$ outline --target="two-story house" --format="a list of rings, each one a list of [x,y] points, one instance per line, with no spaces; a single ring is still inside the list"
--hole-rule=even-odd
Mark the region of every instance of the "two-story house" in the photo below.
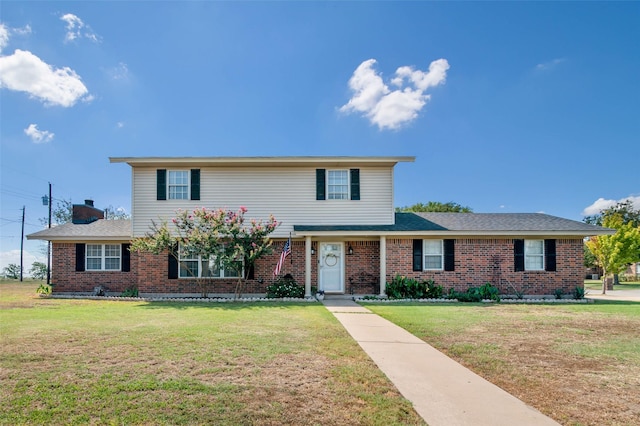
[[[116,294],[131,286],[137,287],[141,295],[174,294],[200,294],[192,276],[212,272],[184,270],[172,256],[128,252],[130,238],[143,236],[149,231],[152,221],[170,220],[178,209],[191,210],[200,207],[236,210],[242,205],[248,209],[247,217],[265,219],[272,213],[281,224],[273,234],[274,254],[258,260],[248,279],[246,288],[249,293],[261,294],[274,279],[273,274],[283,242],[292,237],[291,253],[280,273],[290,274],[305,287],[306,294],[311,295],[312,286],[331,294],[384,294],[385,284],[398,274],[421,279],[433,279],[445,288],[461,290],[488,282],[498,286],[503,293],[552,294],[558,287],[567,292],[583,284],[583,237],[613,232],[584,223],[541,214],[395,213],[393,197],[393,170],[397,162],[413,162],[415,157],[206,157],[200,158],[119,157],[109,159],[113,163],[128,163],[132,171],[131,221],[100,219],[100,211],[96,210],[93,221],[81,220],[31,234],[27,238],[50,240],[53,244],[53,274],[54,292],[92,292],[96,285]],[[217,269],[213,278],[212,293],[232,294],[238,272]],[[202,259],[179,259],[203,265]],[[93,205],[77,206],[85,211]]]

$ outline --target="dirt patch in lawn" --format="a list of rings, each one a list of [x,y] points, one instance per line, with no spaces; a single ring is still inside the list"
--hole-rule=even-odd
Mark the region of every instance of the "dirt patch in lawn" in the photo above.
[[[500,306],[495,312],[495,317],[484,323],[480,323],[452,335],[424,338],[450,356],[497,385],[565,425],[625,425],[640,424],[640,320],[636,317],[615,316],[589,312],[567,312],[554,308],[538,307],[523,314],[522,308]]]

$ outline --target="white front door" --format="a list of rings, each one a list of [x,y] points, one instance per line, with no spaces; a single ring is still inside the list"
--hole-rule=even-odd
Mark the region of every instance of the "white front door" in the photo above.
[[[344,272],[343,243],[320,243],[319,270],[319,283],[318,288],[328,293],[344,293]]]

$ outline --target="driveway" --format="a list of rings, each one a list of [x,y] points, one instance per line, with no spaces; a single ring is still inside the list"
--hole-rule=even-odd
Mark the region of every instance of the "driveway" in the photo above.
[[[640,289],[635,290],[607,290],[607,295],[602,295],[600,290],[587,290],[585,297],[591,299],[607,300],[622,301],[629,301],[640,302]]]

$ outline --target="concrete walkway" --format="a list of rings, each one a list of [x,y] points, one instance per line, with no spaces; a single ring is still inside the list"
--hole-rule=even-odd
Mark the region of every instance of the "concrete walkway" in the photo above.
[[[471,425],[475,426],[550,425],[558,425],[558,423],[459,364],[408,332],[350,300],[340,299],[326,299],[322,302],[342,324],[349,333],[395,385],[404,397],[413,403],[414,408],[430,426],[454,426]]]

